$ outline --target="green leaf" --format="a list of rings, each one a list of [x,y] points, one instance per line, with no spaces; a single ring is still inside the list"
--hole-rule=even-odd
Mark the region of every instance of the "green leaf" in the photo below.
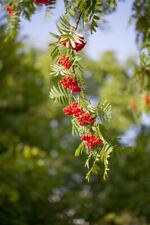
[[[100,167],[95,163],[94,162],[92,169],[92,173],[96,175],[99,173],[100,169]]]
[[[127,146],[127,147],[115,145],[113,150],[113,154],[116,155],[118,155],[126,153],[133,153],[137,150],[133,147],[131,147]]]
[[[99,20],[100,19],[99,16],[95,15],[94,16],[93,18],[96,20]]]
[[[84,108],[88,106],[90,103],[89,99],[86,97],[83,91],[81,91],[80,94],[79,102],[80,106],[84,107]]]
[[[111,154],[113,150],[113,146],[110,145],[106,142],[105,142],[102,149],[101,148],[100,154],[100,158],[103,163],[104,163],[104,172],[103,177],[105,181],[108,175],[109,167],[109,163],[108,158],[109,160],[110,154]]]
[[[57,88],[54,86],[52,87],[49,93],[50,98],[53,99],[54,102],[58,102],[58,103],[63,105],[66,104],[70,104],[73,100],[73,98],[71,94],[70,90],[62,88],[59,84],[58,88]]]
[[[54,33],[50,32],[48,33],[53,37],[57,39],[59,39],[60,36]]]
[[[85,166],[86,167],[89,169],[90,166],[89,165],[91,157],[91,155],[88,155],[90,156],[86,159]]]
[[[84,144],[83,141],[75,151],[75,157],[80,157],[78,156],[82,155],[82,153],[84,148]]]
[[[62,75],[68,75],[68,71],[65,69],[64,68],[62,65],[57,64],[53,64],[52,66],[51,64],[51,75],[55,76]]]
[[[52,59],[55,59],[59,54],[59,50],[58,46],[56,46],[51,53]]]
[[[111,105],[106,101],[105,100],[102,104],[101,102],[99,103],[98,104],[96,108],[96,112],[100,120],[103,122],[109,121],[111,118],[112,112],[111,108],[112,109]]]
[[[77,135],[82,135],[82,134],[84,131],[85,130],[84,127],[81,127],[78,122],[76,118],[73,118],[72,121],[72,133],[74,136]]]

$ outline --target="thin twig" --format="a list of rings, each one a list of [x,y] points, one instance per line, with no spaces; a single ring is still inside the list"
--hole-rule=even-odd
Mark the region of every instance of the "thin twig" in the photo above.
[[[75,66],[73,66],[73,70],[75,77],[76,82],[77,80],[77,75],[75,70]]]
[[[82,12],[81,12],[77,21],[76,25],[75,30],[77,30],[79,24],[82,14]]]

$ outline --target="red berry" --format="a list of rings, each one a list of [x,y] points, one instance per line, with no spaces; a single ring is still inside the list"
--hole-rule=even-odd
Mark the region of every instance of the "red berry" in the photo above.
[[[77,117],[82,114],[84,113],[84,112],[83,108],[82,108],[78,106],[78,102],[74,101],[76,102],[72,103],[72,111],[74,116]]]
[[[76,92],[77,93],[81,91],[81,89],[76,82],[69,88],[73,91],[71,92]]]
[[[72,80],[71,76],[66,76],[60,80],[61,85],[65,88],[69,88],[70,86],[70,82],[71,84]]]
[[[50,3],[50,0],[34,0],[34,3],[37,4],[45,4],[46,5]]]
[[[12,16],[13,16],[14,12],[12,7],[10,6],[6,6],[6,10],[9,15]]]
[[[72,104],[64,108],[64,110],[63,110],[66,115],[75,115],[79,109],[78,107],[78,103],[77,102],[73,102]],[[79,111],[78,113],[80,113]]]
[[[71,66],[71,62],[69,61],[69,57],[65,55],[63,56],[61,56],[58,61],[58,63],[64,66],[66,68],[64,69],[69,69]]]
[[[150,106],[150,94],[148,97],[148,95],[144,97],[144,101],[147,106]]]
[[[74,102],[70,105],[64,108],[64,113],[67,115],[71,115],[78,116],[82,113],[84,112],[82,108],[79,108],[78,103],[79,102],[74,101],[76,102]]]
[[[131,102],[131,107],[132,109],[136,109],[137,105],[136,100],[133,99]]]
[[[72,49],[78,52],[79,51],[83,49],[86,44],[85,39],[84,41],[84,37],[80,36],[78,36],[79,38],[79,42],[81,43],[75,42],[75,47]]]
[[[68,106],[63,109],[63,110],[66,115],[73,115],[72,112],[72,108],[69,106]]]
[[[61,41],[60,39],[60,43],[66,47],[67,43],[67,41],[63,40],[65,41]]]
[[[88,136],[88,134],[84,134],[84,136],[83,134],[81,139],[84,141],[88,141],[89,134]]]
[[[78,107],[75,108],[74,106],[73,110],[73,114],[76,118],[77,117],[83,113],[84,113],[83,109]]]

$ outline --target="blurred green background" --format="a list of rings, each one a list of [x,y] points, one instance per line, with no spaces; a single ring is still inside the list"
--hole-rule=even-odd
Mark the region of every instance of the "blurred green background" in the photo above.
[[[62,108],[50,101],[49,96],[49,91],[50,87],[53,83],[53,77],[49,76],[50,63],[50,51],[43,52],[43,51],[26,46],[22,41],[14,40],[8,42],[4,42],[5,34],[5,20],[1,19],[0,28],[0,147],[0,225],[114,225],[150,225],[150,128],[145,121],[143,124],[141,118],[134,114],[130,104],[131,100],[136,97],[136,91],[127,91],[127,85],[132,85],[131,71],[136,70],[137,63],[133,58],[129,58],[123,64],[118,60],[114,52],[110,51],[103,53],[99,59],[95,60],[90,59],[84,56],[83,63],[85,69],[86,89],[87,96],[95,96],[94,101],[99,97],[109,100],[113,107],[113,115],[111,121],[107,126],[112,137],[121,137],[122,141],[128,145],[134,145],[137,150],[133,153],[114,155],[111,159],[111,163],[109,177],[105,182],[99,177],[93,177],[90,183],[87,183],[84,178],[86,170],[84,167],[84,156],[79,159],[74,157],[74,151],[79,143],[79,139],[71,136],[71,127],[69,119],[63,115]],[[131,132],[134,138],[131,138]]]

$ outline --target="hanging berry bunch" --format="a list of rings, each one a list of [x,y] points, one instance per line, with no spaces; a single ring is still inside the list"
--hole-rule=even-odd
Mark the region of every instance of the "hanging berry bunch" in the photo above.
[[[106,102],[99,102],[96,106],[92,106],[91,102],[86,96],[84,92],[84,81],[82,68],[80,64],[81,57],[77,53],[85,47],[87,43],[85,39],[82,35],[77,33],[77,26],[71,26],[64,16],[63,18],[62,16],[60,25],[58,27],[60,35],[52,33],[50,34],[58,40],[50,45],[54,48],[53,49],[51,55],[55,62],[51,67],[51,75],[59,77],[58,86],[53,86],[50,92],[50,97],[55,101],[60,103],[65,106],[63,109],[65,115],[72,118],[72,134],[80,136],[81,143],[75,152],[75,156],[80,156],[83,152],[87,155],[87,159],[85,165],[89,169],[86,175],[86,179],[89,180],[91,173],[97,174],[99,172],[99,168],[100,162],[103,162],[105,167],[104,170],[104,179],[106,178],[108,170],[108,159],[110,155],[113,150],[113,146],[104,136],[102,130],[106,129],[105,128],[104,123],[111,118],[111,106]]]
[[[99,101],[97,105],[93,106],[90,101],[86,96],[84,92],[84,84],[83,69],[80,63],[81,57],[77,54],[86,47],[87,42],[83,36],[77,32],[80,21],[82,21],[83,26],[87,23],[91,32],[95,32],[100,18],[105,12],[113,10],[116,5],[116,0],[110,0],[106,7],[106,3],[92,0],[84,1],[78,0],[64,1],[66,10],[65,16],[61,18],[60,24],[58,25],[59,35],[51,33],[53,37],[57,39],[54,43],[50,44],[53,48],[51,55],[55,63],[51,67],[51,75],[59,77],[57,86],[53,86],[50,91],[50,96],[54,101],[63,105],[63,111],[65,115],[71,119],[73,135],[79,135],[81,143],[74,153],[76,157],[80,156],[84,153],[87,157],[85,165],[88,170],[85,178],[89,181],[91,173],[98,174],[101,162],[104,164],[104,179],[106,179],[109,168],[109,164],[108,160],[111,153],[115,150],[117,141],[112,140],[107,131],[105,124],[111,117],[111,107],[109,103]],[[4,4],[8,17],[9,22],[8,31],[8,38],[13,37],[16,35],[19,26],[20,16],[23,16],[29,20],[36,9],[42,7],[51,8],[55,5],[55,0],[25,0],[27,1],[19,0],[4,0]],[[75,26],[73,26],[69,23],[70,18],[77,19]],[[122,149],[119,145],[116,150]]]

